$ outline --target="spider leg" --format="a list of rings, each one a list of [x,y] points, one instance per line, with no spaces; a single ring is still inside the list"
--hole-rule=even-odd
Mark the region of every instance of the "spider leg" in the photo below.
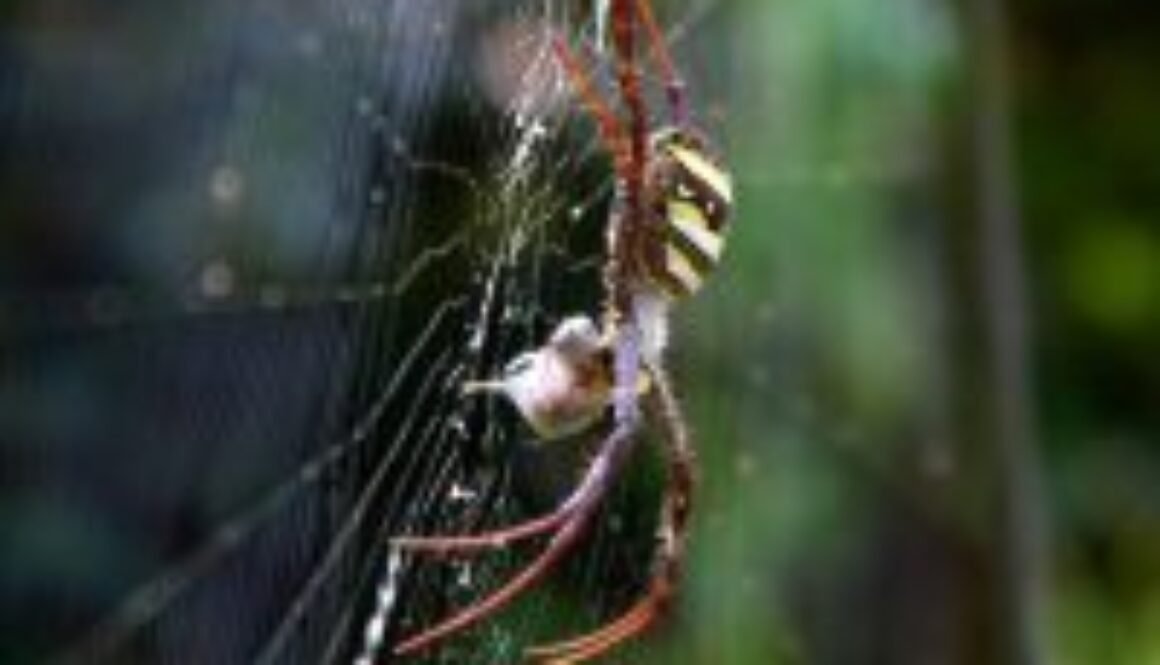
[[[478,534],[449,536],[404,536],[393,539],[392,544],[403,550],[439,555],[456,554],[469,554],[484,550],[503,548],[509,544],[556,530],[574,516],[579,490],[563,504],[552,513],[515,525]]]
[[[657,600],[650,597],[638,600],[635,606],[616,620],[607,626],[586,635],[567,641],[532,648],[524,651],[524,655],[539,662],[569,664],[582,663],[601,656],[632,637],[641,633],[656,619],[660,612]]]
[[[654,570],[647,592],[627,611],[618,618],[595,631],[571,640],[530,648],[526,652],[529,657],[550,662],[577,663],[593,659],[607,652],[619,644],[645,631],[666,612],[672,601],[680,573],[696,481],[696,460],[679,406],[667,377],[658,366],[650,370],[654,376],[656,389],[649,396],[650,413],[661,426],[669,472],[662,508]]]
[[[406,655],[422,650],[496,613],[517,597],[540,581],[574,546],[587,527],[593,514],[631,453],[640,424],[640,416],[635,390],[641,370],[639,331],[630,322],[621,328],[615,355],[615,428],[604,441],[588,469],[582,482],[564,506],[573,505],[540,556],[502,587],[483,599],[461,610],[442,622],[402,641],[394,649],[395,655]]]
[[[588,525],[590,517],[607,491],[620,464],[626,456],[638,425],[631,422],[619,426],[606,440],[589,470],[584,483],[575,491],[579,499],[574,510],[570,512],[540,556],[513,579],[487,597],[461,610],[445,621],[410,638],[397,645],[394,650],[396,655],[404,655],[421,650],[495,613],[520,594],[538,583],[561,558],[569,552]]]
[[[628,118],[629,156],[627,165],[617,170],[626,189],[628,216],[634,220],[640,219],[641,208],[640,195],[643,183],[644,171],[648,158],[648,138],[647,115],[641,93],[640,74],[635,63],[636,47],[636,31],[633,19],[633,0],[612,0],[612,34],[616,55],[616,77]]]
[[[635,0],[635,10],[648,35],[652,57],[664,81],[665,89],[674,125],[685,126],[689,121],[684,79],[679,76],[675,67],[663,32],[660,28],[652,9],[650,0]]]
[[[559,559],[569,552],[588,524],[589,513],[585,511],[574,516],[556,533],[543,553],[520,573],[501,588],[482,600],[462,610],[443,622],[403,641],[394,648],[395,655],[400,656],[420,651],[449,636],[460,631],[500,610],[509,602],[539,581]]]
[[[624,132],[615,114],[604,98],[600,95],[587,71],[583,60],[567,44],[559,34],[554,34],[552,40],[552,46],[557,60],[567,75],[573,89],[579,97],[589,115],[596,121],[602,140],[620,171],[626,158]]]
[[[662,613],[673,592],[672,588],[661,588],[655,583],[652,589],[619,618],[595,631],[570,640],[529,648],[524,652],[529,658],[551,662],[578,663],[593,659],[610,650],[619,644],[644,631]]]

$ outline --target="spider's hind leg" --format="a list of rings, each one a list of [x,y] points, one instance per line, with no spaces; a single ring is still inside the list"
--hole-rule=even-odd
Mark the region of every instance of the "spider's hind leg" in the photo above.
[[[686,126],[689,120],[684,81],[678,73],[671,56],[666,38],[657,21],[649,0],[633,0],[635,13],[645,29],[649,41],[652,58],[664,82],[667,99],[672,116],[672,122],[679,126]]]
[[[644,632],[666,614],[673,601],[680,576],[697,477],[696,459],[679,405],[673,393],[667,375],[655,366],[651,371],[657,388],[649,394],[650,416],[660,427],[668,469],[668,476],[662,505],[653,573],[647,591],[633,606],[618,618],[594,631],[570,640],[531,648],[526,653],[531,658],[551,663],[579,663],[597,658],[624,642]]]
[[[574,92],[579,98],[586,111],[596,122],[601,139],[619,171],[627,158],[626,152],[625,133],[616,114],[597,89],[587,70],[586,61],[571,49],[561,35],[557,34],[552,36],[552,47],[557,61],[565,73]]]
[[[539,557],[503,586],[485,598],[461,610],[444,621],[413,636],[396,645],[393,651],[396,656],[411,654],[427,648],[459,632],[497,612],[518,596],[541,580],[560,559],[570,551],[587,527],[590,512],[577,512],[556,532],[549,544]]]
[[[402,550],[436,555],[471,554],[489,550],[501,549],[512,543],[548,533],[557,530],[572,517],[576,507],[575,501],[569,500],[549,514],[507,527],[477,534],[446,536],[405,536],[393,538],[392,545]]]
[[[647,592],[627,611],[617,619],[592,632],[570,640],[529,648],[525,654],[531,658],[548,662],[579,663],[596,658],[635,636],[645,632],[652,624],[665,615],[675,593],[675,587],[679,576],[677,563],[678,555],[671,559],[659,563],[663,569],[654,574]]]

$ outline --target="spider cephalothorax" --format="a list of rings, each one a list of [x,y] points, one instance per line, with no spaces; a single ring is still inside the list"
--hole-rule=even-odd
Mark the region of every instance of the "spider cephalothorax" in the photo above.
[[[683,89],[647,0],[611,0],[616,77],[625,118],[621,119],[597,92],[580,59],[559,36],[552,41],[556,56],[586,109],[595,120],[615,168],[616,191],[607,228],[607,258],[604,271],[605,309],[601,331],[583,315],[564,319],[544,346],[511,360],[498,380],[469,383],[466,390],[501,392],[509,398],[540,438],[551,439],[590,429],[611,406],[613,424],[576,488],[551,514],[495,531],[463,536],[399,537],[393,543],[404,550],[442,554],[467,555],[538,535],[551,535],[544,552],[503,587],[439,624],[395,645],[396,655],[418,652],[494,613],[542,579],[584,534],[633,448],[642,420],[640,399],[663,447],[669,473],[659,523],[654,565],[649,585],[638,601],[618,618],[586,636],[526,651],[530,657],[571,664],[595,658],[648,628],[668,607],[677,584],[695,483],[694,454],[663,363],[669,310],[674,302],[695,292],[721,257],[732,199],[731,181],[705,140],[688,122]],[[665,81],[671,114],[669,125],[650,132],[636,63],[638,26],[647,33],[653,59]]]

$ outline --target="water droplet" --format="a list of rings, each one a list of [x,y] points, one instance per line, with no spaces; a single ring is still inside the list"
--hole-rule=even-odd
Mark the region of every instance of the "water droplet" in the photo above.
[[[210,262],[203,267],[199,279],[199,286],[203,296],[210,299],[223,298],[229,296],[235,288],[236,276],[233,267],[223,259],[219,259]]]
[[[455,502],[470,502],[475,500],[477,493],[473,490],[463,486],[458,483],[453,483],[448,490],[448,500]]]
[[[288,295],[285,288],[278,285],[269,284],[262,287],[259,292],[259,301],[262,306],[273,309],[283,308],[288,300]]]
[[[734,458],[734,466],[735,472],[740,479],[746,480],[750,479],[756,475],[758,471],[758,460],[753,454],[746,452],[741,452]]]
[[[307,32],[300,35],[297,41],[297,48],[302,55],[309,58],[314,58],[318,56],[322,53],[324,44],[322,37],[318,34],[314,32]]]
[[[456,584],[464,588],[470,588],[473,584],[473,566],[470,564],[465,564],[459,571],[456,580]]]
[[[376,645],[381,644],[383,637],[385,626],[384,617],[376,614],[366,626],[364,638],[368,645]]]
[[[622,532],[624,528],[624,522],[620,515],[611,515],[607,521],[609,531],[613,534],[618,534]]]
[[[449,422],[452,432],[461,439],[467,439],[469,435],[466,424],[462,417],[456,416]]]
[[[364,116],[370,116],[374,113],[375,107],[374,101],[370,97],[362,96],[356,100],[355,108],[357,113]]]
[[[759,304],[755,311],[757,323],[768,325],[773,322],[777,314],[777,307],[772,301],[767,301]]]
[[[237,205],[243,196],[245,184],[242,174],[236,167],[229,165],[221,165],[213,170],[210,176],[209,191],[212,201],[217,205],[225,207]]]

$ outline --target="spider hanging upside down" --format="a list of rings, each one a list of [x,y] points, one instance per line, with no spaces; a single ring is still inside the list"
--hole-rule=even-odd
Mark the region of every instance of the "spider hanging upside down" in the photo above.
[[[608,253],[603,275],[606,297],[602,331],[587,316],[572,316],[561,322],[544,346],[510,361],[499,380],[467,384],[468,392],[494,391],[506,394],[539,437],[546,440],[586,431],[612,406],[614,424],[576,488],[552,513],[496,531],[462,536],[398,537],[393,542],[398,549],[438,555],[465,555],[504,547],[511,542],[545,534],[552,535],[543,553],[500,589],[435,626],[396,644],[395,655],[416,653],[493,614],[540,580],[581,538],[629,456],[641,424],[641,398],[664,443],[668,475],[658,528],[654,566],[647,591],[621,617],[580,638],[527,650],[529,658],[572,663],[593,659],[648,628],[668,607],[677,585],[695,479],[695,456],[663,363],[669,310],[674,302],[695,292],[720,257],[732,201],[731,179],[689,118],[683,89],[648,0],[611,0],[612,38],[615,50],[615,74],[625,117],[622,121],[597,92],[578,55],[557,35],[552,42],[556,57],[589,114],[594,118],[615,167],[616,189],[607,233]],[[639,28],[644,26],[653,60],[664,80],[671,116],[668,124],[650,131],[636,61]]]

